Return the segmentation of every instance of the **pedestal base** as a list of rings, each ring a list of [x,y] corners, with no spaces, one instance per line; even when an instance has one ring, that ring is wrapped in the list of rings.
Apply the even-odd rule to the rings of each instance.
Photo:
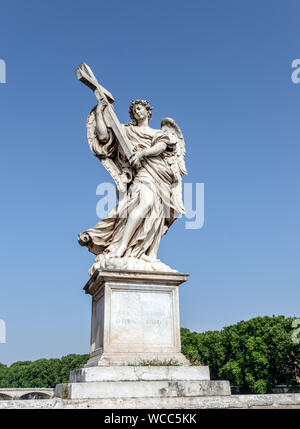
[[[72,371],[70,375],[70,383],[56,386],[55,396],[63,398],[76,399],[131,398],[151,398],[212,396],[216,396],[231,395],[229,381],[211,381],[209,375],[209,369],[205,366],[138,366],[118,367],[109,367],[85,368],[80,370]]]
[[[189,365],[189,362],[182,353],[147,353],[143,352],[129,353],[112,353],[102,352],[101,350],[94,353],[91,353],[88,361],[84,368],[99,366],[111,367],[114,366],[141,365],[145,365],[153,363],[159,365],[159,363],[166,366],[175,364],[176,365]]]
[[[83,289],[92,296],[91,347],[90,356],[85,368],[70,372],[70,383],[57,385],[55,395],[65,399],[149,398],[169,398],[231,395],[229,381],[210,381],[208,366],[189,366],[189,362],[181,353],[178,288],[180,284],[187,280],[188,275],[175,272],[135,271],[107,271],[96,271]]]

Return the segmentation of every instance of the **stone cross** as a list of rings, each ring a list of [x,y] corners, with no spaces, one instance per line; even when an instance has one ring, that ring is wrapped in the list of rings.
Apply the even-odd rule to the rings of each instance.
[[[124,153],[128,160],[130,159],[133,154],[130,143],[129,143],[125,134],[124,133],[120,123],[113,109],[112,103],[114,102],[114,99],[110,92],[100,85],[90,67],[86,63],[82,62],[79,67],[75,72],[78,79],[91,89],[92,89],[95,95],[98,100],[104,99],[107,103],[106,112],[109,123],[108,125],[113,131]]]

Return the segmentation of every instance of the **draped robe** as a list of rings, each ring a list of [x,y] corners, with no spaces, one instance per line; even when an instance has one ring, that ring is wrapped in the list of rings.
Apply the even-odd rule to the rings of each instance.
[[[141,160],[142,167],[138,169],[129,186],[126,198],[119,199],[117,206],[109,213],[107,217],[82,234],[89,234],[90,240],[87,245],[90,251],[97,255],[103,254],[109,256],[109,253],[117,250],[120,244],[128,217],[139,204],[143,185],[154,195],[154,201],[147,214],[138,225],[128,244],[124,257],[133,257],[139,259],[144,255],[156,257],[161,237],[179,214],[184,212],[183,206],[174,198],[173,189],[178,180],[173,168],[176,146],[163,131],[159,130],[153,135],[141,131],[138,126],[130,124],[122,126],[133,151],[147,149],[161,142],[166,143],[166,150],[155,156],[146,157]],[[110,131],[110,139],[106,144],[99,144],[96,155],[103,158],[110,157],[125,158],[114,134]]]

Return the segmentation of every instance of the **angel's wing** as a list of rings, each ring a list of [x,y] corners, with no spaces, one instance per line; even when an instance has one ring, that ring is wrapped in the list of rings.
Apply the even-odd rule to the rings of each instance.
[[[182,176],[187,173],[185,162],[185,154],[186,152],[184,139],[181,131],[179,127],[175,121],[171,118],[164,118],[161,122],[161,128],[168,136],[170,140],[175,146],[173,161],[172,166],[176,180],[173,189],[173,195],[174,201],[179,210],[178,209],[179,213],[185,213],[185,209],[182,200]]]
[[[161,128],[169,137],[172,143],[176,143],[176,158],[178,166],[181,176],[187,173],[185,162],[185,157],[186,151],[184,139],[180,128],[175,121],[171,118],[164,118],[161,122]]]
[[[95,106],[91,111],[87,119],[87,137],[91,151],[97,156],[101,163],[109,173],[114,180],[116,184],[118,191],[125,192],[127,188],[127,184],[132,181],[133,175],[133,171],[126,160],[121,159],[119,151],[116,148],[116,142],[113,142],[114,137],[111,131],[110,138],[111,136],[109,143],[104,144],[100,143],[97,135],[96,128]]]

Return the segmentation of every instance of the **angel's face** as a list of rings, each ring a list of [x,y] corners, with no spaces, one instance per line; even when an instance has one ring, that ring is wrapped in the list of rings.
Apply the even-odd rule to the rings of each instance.
[[[134,116],[137,121],[139,121],[143,120],[148,117],[148,112],[146,108],[146,107],[141,104],[136,104],[134,108]]]

